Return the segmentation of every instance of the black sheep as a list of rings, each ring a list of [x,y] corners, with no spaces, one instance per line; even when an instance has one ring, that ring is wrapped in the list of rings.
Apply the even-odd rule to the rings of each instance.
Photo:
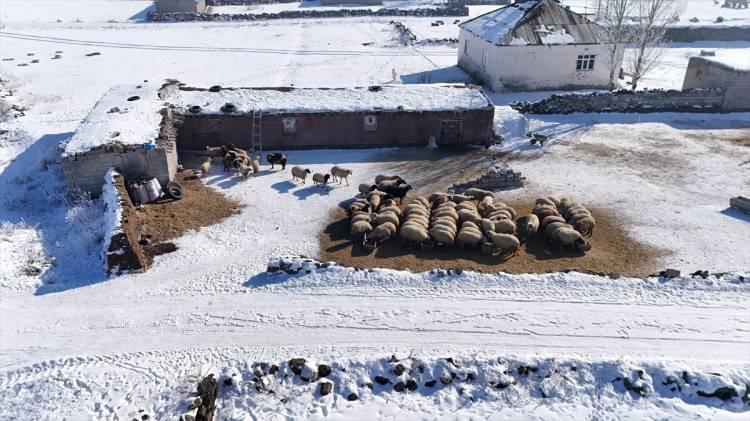
[[[398,186],[390,188],[385,192],[390,195],[394,198],[398,198],[400,203],[402,203],[408,191],[413,188],[409,185],[405,185],[401,186]]]
[[[282,170],[284,170],[287,163],[287,158],[284,154],[280,153],[268,153],[266,157],[268,162],[272,165],[272,169],[274,169],[274,164],[279,164],[282,166]]]

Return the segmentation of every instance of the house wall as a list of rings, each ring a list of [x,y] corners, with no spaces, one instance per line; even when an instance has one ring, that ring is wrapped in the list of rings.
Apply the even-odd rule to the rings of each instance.
[[[609,61],[609,46],[600,44],[498,46],[461,29],[459,39],[459,66],[494,91],[513,90],[541,90],[608,89],[610,68]],[[577,55],[596,55],[594,70],[576,70]],[[619,50],[615,65],[619,70],[622,60],[622,51]],[[485,65],[482,64],[482,58],[486,54]]]
[[[71,193],[78,191],[88,192],[94,197],[98,197],[101,192],[105,174],[110,167],[118,168],[120,173],[126,178],[149,178],[156,177],[163,187],[175,177],[177,165],[177,152],[174,143],[169,145],[151,150],[139,149],[134,151],[118,153],[101,149],[89,151],[85,154],[62,158],[62,166],[68,189]]]
[[[200,13],[204,12],[206,8],[206,4],[205,0],[201,0],[197,1],[193,0],[156,0],[156,11],[159,13]]]
[[[320,4],[323,6],[330,5],[348,5],[352,4],[359,5],[382,5],[384,1],[380,0],[320,0]]]
[[[722,104],[722,108],[727,111],[731,111],[750,110],[750,70],[738,70],[717,62],[701,57],[692,57],[689,61],[682,89],[685,90],[699,88],[722,88],[724,91],[724,98]]]
[[[462,125],[461,135],[457,143],[464,144],[483,144],[491,141],[494,107],[487,107],[483,109],[458,112],[449,111],[439,112],[384,112],[362,113],[331,113],[264,115],[262,119],[262,140],[264,150],[279,149],[341,147],[372,147],[425,145],[430,136],[435,136],[440,143],[441,122],[445,120],[460,120]],[[250,116],[202,115],[187,115],[181,125],[177,143],[180,149],[197,149],[231,143],[245,149],[251,148],[251,132],[252,120]],[[376,116],[376,130],[365,130],[364,120],[367,115]],[[285,133],[283,129],[284,118],[294,118],[295,133]]]

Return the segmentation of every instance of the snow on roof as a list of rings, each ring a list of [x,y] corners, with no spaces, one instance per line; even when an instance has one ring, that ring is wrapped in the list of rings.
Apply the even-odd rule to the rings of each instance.
[[[707,60],[722,64],[736,70],[743,71],[750,71],[750,54],[747,53],[747,50],[739,49],[735,50],[729,49],[721,52],[715,56],[698,56]]]
[[[479,88],[463,85],[439,84],[437,85],[390,85],[373,88],[362,87],[321,89],[317,88],[287,88],[283,89],[265,88],[251,88],[223,89],[217,93],[204,90],[185,89],[173,90],[166,99],[182,112],[188,114],[187,108],[196,105],[201,106],[201,113],[222,113],[221,108],[229,102],[236,107],[235,113],[249,113],[254,109],[261,110],[265,113],[314,113],[337,112],[398,111],[456,111],[485,108],[491,104]]]
[[[538,1],[528,1],[524,3],[515,3],[490,12],[458,25],[478,37],[485,39],[498,45],[503,39],[508,34],[524,16],[526,12],[536,5]]]
[[[249,113],[256,109],[268,113],[307,113],[393,111],[460,111],[490,107],[491,103],[479,87],[452,84],[416,85],[392,85],[369,88],[224,88],[217,92],[193,88],[177,88],[174,84],[165,89],[152,83],[136,86],[118,86],[111,89],[100,99],[82,122],[75,134],[65,147],[63,156],[86,152],[103,144],[118,143],[129,145],[154,144],[159,134],[159,128],[162,118],[160,111],[167,105],[173,105],[177,112],[190,115],[190,107],[197,105],[201,107],[200,114],[225,114],[222,108],[229,103],[236,107],[231,114]]]
[[[159,86],[151,84],[116,86],[105,93],[81,123],[74,135],[64,148],[63,156],[85,153],[94,148],[107,143],[120,143],[128,145],[137,145],[147,143],[154,143],[157,138],[162,117],[160,111],[164,106],[163,102],[159,100],[158,95]]]

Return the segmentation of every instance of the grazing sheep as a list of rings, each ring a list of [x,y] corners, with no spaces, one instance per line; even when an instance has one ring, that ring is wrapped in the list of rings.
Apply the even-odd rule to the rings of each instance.
[[[207,154],[209,158],[216,158],[223,157],[226,151],[225,147],[220,146],[214,147],[206,146],[206,148]]]
[[[251,167],[240,162],[237,168],[238,175],[240,175],[246,179],[248,177],[251,170]]]
[[[533,214],[529,214],[522,217],[518,220],[516,225],[520,235],[524,238],[534,234],[538,231],[539,227],[539,220],[537,216]]]
[[[472,200],[472,198],[468,196],[460,194],[454,194],[450,196],[451,201],[452,201],[458,204],[462,202],[468,201]]]
[[[319,185],[324,188],[328,187],[327,185],[331,176],[330,174],[315,173],[312,177],[313,183],[313,185]]]
[[[482,232],[486,233],[487,232],[494,232],[495,228],[494,221],[484,218],[480,220],[480,224]]]
[[[481,200],[477,206],[477,208],[481,215],[485,216],[495,209],[494,206],[494,201],[493,197],[489,196],[482,198]]]
[[[352,174],[352,170],[337,166],[333,166],[331,170],[331,174],[333,177],[333,181],[338,181],[340,185],[342,179],[346,180],[346,185],[349,186],[348,180],[348,176]]]
[[[586,208],[579,204],[577,204],[567,209],[567,211],[562,215],[567,219],[569,219],[572,215],[577,214],[583,214],[590,215],[590,212]]]
[[[399,199],[399,203],[403,203],[403,200],[406,196],[409,190],[413,188],[409,185],[403,185],[405,186],[400,186],[395,188],[388,192],[389,194],[395,198]]]
[[[386,222],[390,222],[397,226],[399,225],[399,217],[395,213],[391,212],[380,212],[375,216],[375,220],[376,226]]]
[[[584,217],[575,221],[570,223],[574,226],[575,230],[579,232],[585,236],[590,237],[593,233],[596,223],[594,218],[590,216]]]
[[[557,206],[561,213],[564,213],[568,208],[574,204],[575,204],[575,201],[571,198],[566,196],[561,198],[559,203]]]
[[[351,235],[354,239],[358,239],[363,237],[371,233],[373,229],[370,223],[362,220],[358,220],[353,222],[351,226]]]
[[[545,227],[545,235],[548,239],[552,240],[554,231],[562,227],[572,228],[573,227],[564,222],[552,222]]]
[[[258,160],[256,159],[251,162],[251,164],[254,176],[257,176],[260,170],[260,166]]]
[[[395,188],[406,183],[403,179],[398,179],[394,180],[384,180],[380,182],[376,183],[377,186],[379,190],[385,191],[387,192],[391,189]]]
[[[276,164],[280,164],[282,166],[282,170],[285,170],[285,167],[287,163],[287,158],[284,154],[280,153],[268,153],[266,157],[268,164],[269,162],[272,166],[271,170],[272,169],[274,169],[274,165]]]
[[[437,205],[445,202],[446,201],[450,200],[448,193],[439,192],[435,192],[428,197],[428,202],[429,202],[434,205]]]
[[[366,196],[367,200],[370,204],[373,210],[377,210],[380,206],[384,195],[386,195],[382,192],[376,191],[370,191]]]
[[[436,244],[449,247],[455,243],[455,232],[448,229],[443,226],[437,226],[430,229],[428,233],[430,237]]]
[[[477,206],[472,202],[467,202],[462,202],[457,205],[455,209],[458,211],[465,209],[470,210],[476,212],[477,210]]]
[[[483,239],[483,235],[475,225],[472,229],[470,226],[464,227],[463,226],[456,236],[456,240],[460,248],[462,249],[466,246],[473,247],[477,246]]]
[[[454,235],[458,231],[456,222],[449,219],[439,219],[431,222],[430,228],[438,228],[445,229],[451,231]]]
[[[379,211],[379,213],[391,212],[395,214],[395,215],[399,217],[402,215],[402,211],[396,206],[391,206],[393,205],[386,206],[384,202],[382,202]]]
[[[370,209],[370,203],[363,199],[358,199],[348,206],[347,210],[349,215],[352,216],[356,212],[365,212],[369,213]]]
[[[307,174],[311,174],[311,173],[310,169],[304,169],[298,166],[294,166],[291,170],[292,175],[294,180],[296,181],[297,179],[301,180],[304,185],[306,181]]]
[[[208,173],[212,164],[212,158],[207,158],[201,165],[201,172],[202,176],[206,176]]]
[[[447,207],[454,208],[458,205],[455,202],[451,201],[447,201],[445,202],[440,204],[435,208],[438,209],[444,208]]]
[[[415,203],[420,203],[424,208],[429,209],[430,209],[430,204],[426,197],[420,196],[418,196],[414,198],[412,202]]]
[[[458,220],[458,214],[454,209],[450,208],[446,208],[442,209],[438,209],[437,211],[433,211],[432,216],[433,218],[437,218],[446,216],[450,217],[454,220]]]
[[[381,224],[376,227],[368,234],[366,236],[365,240],[369,243],[376,245],[376,246],[389,238],[396,233],[397,229],[395,225],[389,222],[384,222],[386,223]]]
[[[591,245],[583,238],[582,234],[575,230],[576,229],[562,227],[556,230],[554,233],[553,241],[559,245],[560,249],[567,247],[570,247],[580,252],[585,252],[591,250]]]
[[[554,196],[549,196],[548,199],[556,206],[554,207],[559,207],[560,205],[560,199]]]
[[[395,200],[391,196],[386,194],[381,202],[381,207],[393,207],[399,210],[398,211],[397,214],[399,215],[401,214],[400,209],[398,209],[398,205]]]
[[[419,245],[430,238],[428,232],[424,228],[414,225],[404,224],[399,231],[399,235],[402,240],[402,244],[407,242],[416,243]]]
[[[377,189],[377,185],[369,185],[364,183],[359,185],[358,190],[361,194],[365,195],[369,193],[369,192]]]
[[[502,220],[494,221],[494,232],[498,233],[509,234],[514,234],[516,230],[516,224],[512,221],[508,219],[504,219]]]
[[[487,219],[495,220],[508,219],[512,219],[512,215],[508,210],[504,209],[499,209],[493,211],[487,215],[486,216]]]
[[[492,243],[494,247],[500,250],[501,255],[506,256],[514,256],[520,247],[520,242],[518,238],[513,235],[500,233],[493,233],[491,232],[487,234],[488,238]]]
[[[378,184],[382,181],[389,180],[398,180],[402,178],[396,175],[388,175],[380,174],[375,177],[375,183]]]
[[[351,223],[353,224],[354,222],[361,221],[365,221],[369,223],[373,222],[372,221],[372,216],[368,213],[358,213],[354,215],[353,215],[351,219]]]
[[[556,203],[548,198],[539,198],[535,200],[535,205],[548,205],[556,208]]]
[[[544,218],[540,226],[541,229],[545,229],[547,225],[548,225],[553,222],[561,222],[566,223],[565,219],[560,216],[552,215],[551,215]]]
[[[428,218],[421,215],[412,214],[408,216],[407,216],[405,220],[404,221],[404,225],[413,223],[424,227],[425,228],[429,227],[429,220]]]
[[[469,222],[478,223],[482,219],[476,211],[472,211],[467,209],[462,209],[458,211],[458,216],[461,223]]]
[[[492,192],[485,190],[477,188],[470,188],[463,192],[463,194],[470,197],[475,200],[482,200],[487,197],[493,197],[494,195]]]
[[[543,206],[545,207],[534,208],[533,212],[532,213],[534,214],[541,220],[549,216],[560,216],[560,215],[556,209],[548,206]]]
[[[513,220],[517,218],[517,213],[514,208],[505,204],[501,202],[496,202],[493,206],[495,210],[503,210],[507,211],[510,215],[512,220]]]

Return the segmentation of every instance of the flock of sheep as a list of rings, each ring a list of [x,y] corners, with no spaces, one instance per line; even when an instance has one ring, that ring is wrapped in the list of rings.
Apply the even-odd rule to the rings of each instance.
[[[250,157],[247,152],[230,144],[231,145],[214,147],[207,146],[206,151],[208,156],[202,164],[200,171],[203,176],[207,175],[212,165],[215,158],[222,158],[224,166],[224,171],[236,170],[238,175],[247,178],[251,170],[255,176],[260,170],[259,157]],[[330,181],[341,183],[343,179],[349,186],[348,176],[352,174],[351,170],[339,166],[335,166],[331,169],[330,174],[316,173],[312,174],[313,185],[319,185],[326,188]],[[271,169],[274,169],[275,165],[281,165],[281,169],[285,170],[288,160],[284,154],[276,152],[266,154],[266,159],[271,165]],[[295,166],[291,168],[292,180],[300,180],[304,185],[308,175],[312,170],[303,168],[299,166]]]
[[[351,235],[356,242],[361,241],[366,248],[371,249],[397,235],[403,245],[415,245],[419,247],[428,243],[438,247],[482,248],[483,252],[508,257],[515,255],[523,242],[533,235],[543,233],[548,240],[562,248],[571,248],[580,252],[588,251],[591,247],[585,237],[592,234],[595,224],[594,218],[586,208],[569,198],[558,199],[553,197],[538,199],[532,213],[519,218],[515,209],[495,199],[492,192],[471,187],[461,194],[437,192],[427,197],[415,197],[404,206],[399,206],[410,187],[399,176],[379,175],[374,185],[360,185],[360,192],[363,197],[355,199],[347,208],[351,224]]]

